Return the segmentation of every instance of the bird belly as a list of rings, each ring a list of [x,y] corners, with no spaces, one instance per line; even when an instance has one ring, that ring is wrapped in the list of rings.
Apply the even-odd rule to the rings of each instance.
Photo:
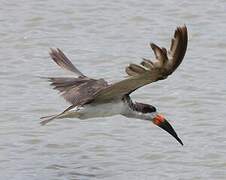
[[[83,114],[82,115],[81,117],[87,118],[98,117],[104,117],[113,116],[121,113],[121,112],[123,108],[124,104],[123,102],[118,102],[120,103],[109,103],[93,105],[92,104],[85,106],[83,110],[79,111]]]
[[[118,103],[113,103],[95,104],[90,104],[83,107],[82,109],[78,110],[78,112],[80,115],[79,119],[85,119],[99,117],[107,117],[119,114],[121,114],[121,113],[124,109],[125,104],[122,102],[116,102]]]

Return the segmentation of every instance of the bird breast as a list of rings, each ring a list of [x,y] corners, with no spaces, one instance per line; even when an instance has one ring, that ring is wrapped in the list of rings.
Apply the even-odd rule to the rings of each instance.
[[[98,117],[106,117],[115,115],[120,114],[124,111],[126,107],[125,104],[121,101],[118,102],[107,103],[101,104],[90,104],[86,105],[81,109],[78,112],[81,114],[80,118],[83,119]]]

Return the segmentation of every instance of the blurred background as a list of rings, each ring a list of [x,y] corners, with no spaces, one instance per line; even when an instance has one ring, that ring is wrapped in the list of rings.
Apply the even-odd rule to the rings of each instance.
[[[1,0],[0,13],[0,114],[0,179],[27,180],[52,179],[56,180],[69,179],[105,179],[109,180],[126,179],[226,179],[226,125],[225,121],[226,113],[225,109],[226,91],[226,0],[203,1],[169,0],[156,1],[134,0],[111,1],[47,0],[34,1],[30,0],[11,1]],[[111,82],[125,78],[124,67],[130,63],[139,63],[142,57],[153,59],[154,55],[149,47],[150,42],[169,48],[176,26],[187,24],[189,35],[188,49],[183,62],[176,72],[166,80],[157,82],[138,90],[132,96],[134,100],[151,104],[158,107],[158,111],[163,113],[174,127],[185,145],[181,147],[171,136],[149,122],[133,119],[128,119],[119,115],[107,118],[99,118],[83,121],[76,119],[68,119],[56,121],[41,127],[39,117],[60,112],[68,106],[64,99],[43,80],[38,76],[71,76],[55,65],[48,55],[49,49],[56,47],[61,48],[72,61],[83,73],[95,78],[105,78]]]

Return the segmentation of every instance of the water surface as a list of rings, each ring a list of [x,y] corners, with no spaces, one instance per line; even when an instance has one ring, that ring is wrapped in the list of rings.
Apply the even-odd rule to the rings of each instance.
[[[51,179],[57,180],[68,179],[111,179],[226,179],[226,126],[225,122],[226,82],[226,1],[222,0],[204,1],[178,1],[174,0],[152,1],[127,1],[75,1],[71,0],[63,1],[50,0],[44,1],[10,1],[2,0],[0,10],[0,68],[1,87],[0,104],[1,120],[0,133],[0,179],[26,180]],[[38,76],[60,76],[65,75],[50,59],[48,53],[50,47],[60,47],[84,73],[94,78],[103,77],[112,83],[125,77],[124,68],[129,62],[139,63],[142,57],[150,58],[154,57],[148,45],[151,41],[163,46],[169,47],[170,39],[177,25],[187,24],[189,35],[188,49],[184,61],[175,73],[166,80],[144,87],[132,95],[134,99],[157,106],[159,111],[164,114],[175,128],[185,145],[181,147],[173,138],[159,128],[148,122],[126,118],[119,115],[107,118],[97,118],[90,121],[70,120],[60,120],[43,127],[39,125],[39,117],[61,111],[69,105]]]

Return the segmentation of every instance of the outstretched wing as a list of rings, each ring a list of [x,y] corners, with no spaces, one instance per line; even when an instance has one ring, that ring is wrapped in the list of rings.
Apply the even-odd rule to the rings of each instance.
[[[153,62],[149,60],[145,59],[144,58],[140,65],[131,64],[126,68],[126,72],[130,77],[126,79],[116,83],[98,92],[95,97],[95,101],[108,101],[113,99],[122,98],[123,95],[128,94],[143,86],[148,84],[159,80],[166,79],[169,75],[173,73],[183,60],[187,47],[187,43],[188,39],[186,26],[181,26],[183,27],[178,27],[175,31],[174,37],[172,40],[170,50],[167,52],[166,48],[161,48],[154,44],[150,44],[151,47],[157,59]]]
[[[81,106],[85,104],[89,103],[94,100],[94,96],[98,91],[107,86],[107,82],[102,79],[98,80],[86,78],[87,77],[75,78],[68,78],[61,77],[57,78],[50,78],[48,79],[52,82],[51,85],[56,89],[60,91],[65,99],[72,104],[72,105],[67,108],[62,112],[58,114],[49,116],[41,117],[41,119],[45,119],[40,124],[44,125],[55,119],[59,117],[68,111],[72,109],[77,106]]]
[[[50,54],[51,57],[57,65],[58,65],[62,68],[66,70],[70,71],[77,75],[81,77],[85,77],[85,75],[78,70],[71,62],[62,51],[58,48],[56,49],[49,49],[51,50],[49,54]]]
[[[83,105],[93,100],[94,95],[100,90],[107,87],[108,86],[107,82],[103,79],[95,79],[89,78],[87,77],[76,68],[66,56],[60,49],[51,49],[50,55],[53,60],[61,67],[74,73],[80,77],[50,77],[46,78],[52,83],[50,85],[52,86],[59,91],[66,101],[70,102],[74,107],[79,105]]]

